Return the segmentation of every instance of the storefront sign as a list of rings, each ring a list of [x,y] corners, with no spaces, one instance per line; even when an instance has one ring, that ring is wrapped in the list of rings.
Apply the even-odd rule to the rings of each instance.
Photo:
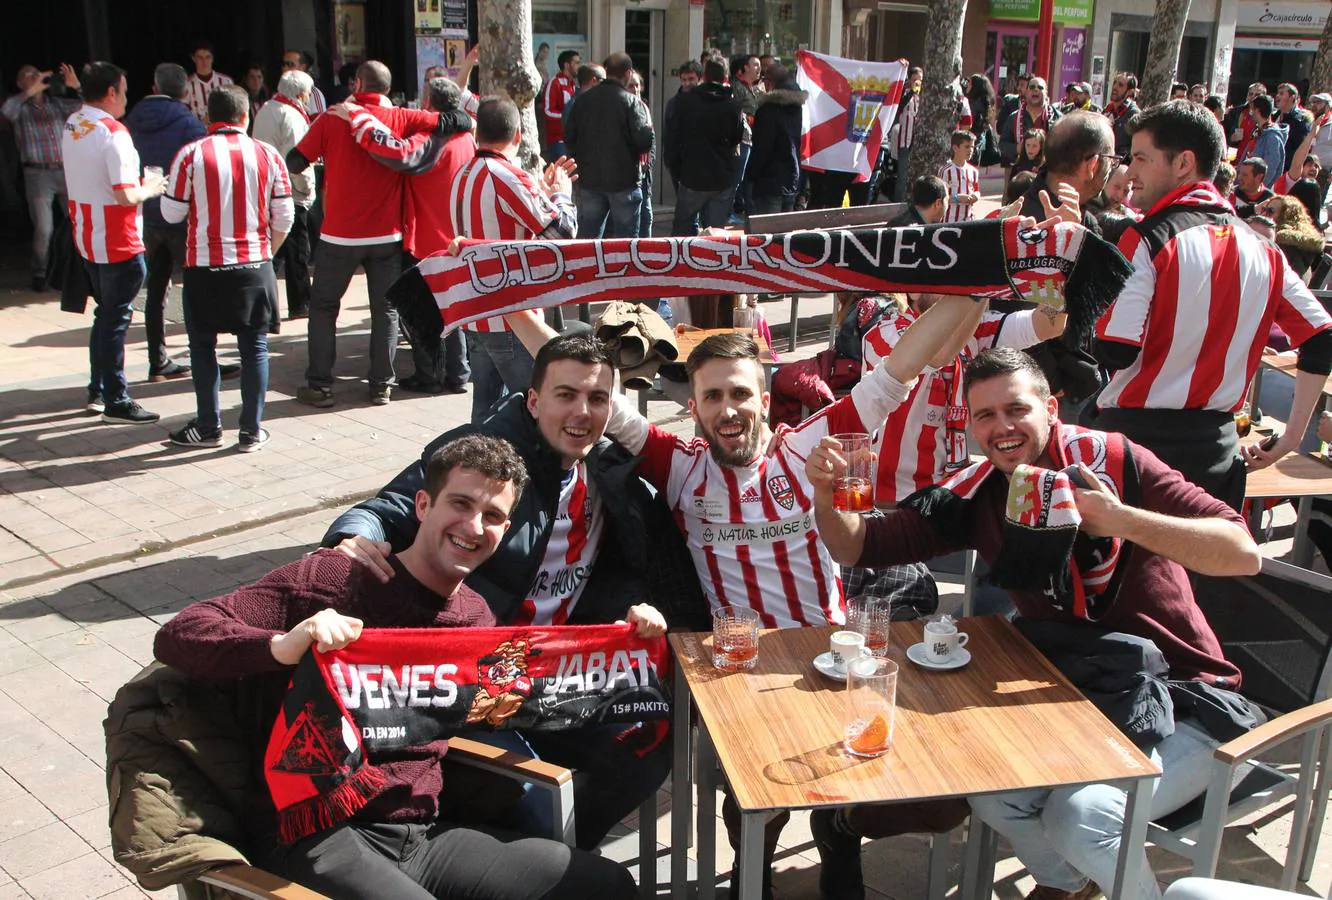
[[[1317,52],[1320,42],[1318,38],[1289,37],[1273,35],[1237,35],[1234,43],[1235,49],[1310,52]]]
[[[439,31],[442,27],[442,15],[440,5],[440,0],[416,0],[415,27],[418,32],[426,32]]]
[[[1040,0],[990,0],[990,14],[991,18],[1022,21],[1040,21]],[[1055,0],[1053,21],[1058,24],[1077,26],[1091,26],[1093,20],[1094,0]]]
[[[1237,30],[1246,31],[1254,29],[1319,34],[1325,26],[1329,13],[1329,4],[1325,2],[1298,2],[1294,0],[1250,0],[1240,3],[1237,18]]]

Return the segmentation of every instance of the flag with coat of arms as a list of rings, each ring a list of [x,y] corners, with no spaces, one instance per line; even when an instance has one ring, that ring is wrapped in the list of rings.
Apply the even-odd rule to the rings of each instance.
[[[877,159],[880,148],[894,122],[906,81],[909,65],[905,59],[892,62],[869,62],[799,50],[797,54],[797,82],[810,95],[803,107],[802,141],[800,154],[802,165],[809,169],[856,172],[867,179]]]

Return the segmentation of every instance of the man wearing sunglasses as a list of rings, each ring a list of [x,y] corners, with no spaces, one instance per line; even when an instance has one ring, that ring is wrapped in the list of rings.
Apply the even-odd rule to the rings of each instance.
[[[307,51],[289,50],[284,51],[281,64],[283,72],[294,70],[304,72],[314,78],[312,70],[314,59]],[[305,102],[306,112],[312,117],[325,111],[327,107],[326,99],[316,84]]]

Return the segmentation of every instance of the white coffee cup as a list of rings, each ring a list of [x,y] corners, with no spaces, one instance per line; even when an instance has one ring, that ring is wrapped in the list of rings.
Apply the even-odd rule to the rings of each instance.
[[[966,633],[959,632],[954,624],[946,622],[928,622],[924,628],[924,640],[926,655],[932,662],[941,663],[948,662],[959,648],[963,647],[967,644],[969,637]]]
[[[853,659],[870,655],[869,649],[865,647],[865,639],[863,635],[854,631],[841,630],[832,633],[830,637],[830,652],[833,666],[839,670],[844,670],[848,662]]]

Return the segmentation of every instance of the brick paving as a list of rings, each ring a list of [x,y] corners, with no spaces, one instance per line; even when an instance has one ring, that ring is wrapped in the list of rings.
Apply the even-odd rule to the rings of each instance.
[[[188,380],[148,385],[141,323],[131,327],[126,366],[133,396],[164,417],[155,426],[107,426],[83,412],[88,318],[59,312],[54,296],[3,287],[22,281],[18,269],[0,270],[0,899],[173,896],[175,890],[146,894],[110,858],[101,720],[116,689],[151,660],[152,637],[159,626],[192,600],[215,596],[299,556],[315,544],[336,511],[380,486],[418,453],[424,442],[469,417],[470,397],[397,395],[388,407],[369,406],[361,379],[369,324],[362,277],[355,280],[339,321],[338,405],[328,410],[309,410],[292,399],[305,365],[304,322],[288,323],[271,344],[272,369],[266,420],[274,439],[262,453],[241,455],[234,448],[187,450],[165,444],[166,432],[192,416],[194,400]],[[916,836],[877,842],[865,852],[871,897],[918,897],[924,894],[926,843]],[[1284,851],[1284,820],[1259,820],[1254,831],[1230,829],[1222,873],[1274,885]],[[816,854],[804,815],[797,815],[783,837],[776,884],[783,897],[816,897]],[[1020,897],[1031,883],[1011,857],[1000,866],[997,897]],[[628,862],[637,851],[631,817],[602,851]],[[827,314],[828,302],[803,303],[805,343],[797,357],[818,349],[819,331],[808,319]],[[653,404],[653,419],[684,433],[693,427],[673,403]],[[234,442],[239,386],[227,381],[222,396],[225,423]],[[1166,879],[1186,873],[1182,861],[1153,849],[1153,863]],[[1323,890],[1330,879],[1324,850],[1311,883]],[[167,329],[173,354],[185,352],[183,326]],[[718,867],[729,867],[732,852],[719,831]],[[668,839],[669,798],[664,793],[659,834]],[[765,306],[773,323],[785,322],[785,304]],[[666,849],[660,848],[658,866],[666,873]]]

